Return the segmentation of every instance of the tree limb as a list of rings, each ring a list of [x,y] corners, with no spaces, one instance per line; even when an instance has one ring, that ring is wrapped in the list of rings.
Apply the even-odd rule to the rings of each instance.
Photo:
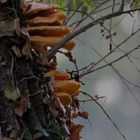
[[[75,31],[67,36],[61,41],[51,49],[48,51],[47,56],[48,60],[51,60],[53,57],[58,51],[58,50],[64,46],[65,46],[65,44],[69,41],[83,32],[84,32],[88,29],[98,24],[99,22],[107,20],[114,17],[120,16],[120,15],[132,12],[139,10],[140,10],[140,8],[130,10],[126,11],[121,12],[123,11],[119,10],[122,9],[123,8],[119,8],[119,9],[117,12],[111,13],[102,17],[101,17],[96,20],[92,22],[91,22]]]

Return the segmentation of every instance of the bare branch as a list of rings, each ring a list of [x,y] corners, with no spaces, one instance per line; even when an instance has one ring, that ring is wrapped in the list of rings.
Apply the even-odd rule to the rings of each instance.
[[[69,26],[73,26],[74,24],[78,24],[79,23],[81,24],[82,22],[85,21],[89,16],[88,15],[91,15],[92,16],[93,14],[96,14],[112,7],[112,5],[111,6],[107,6],[105,8],[99,9],[102,6],[108,2],[108,0],[104,2],[103,5],[100,5],[100,7],[90,12],[88,15],[85,15],[86,16],[81,19],[79,21],[76,21],[72,23]],[[115,4],[115,6],[120,4],[118,3]],[[97,6],[98,7],[98,6]],[[99,10],[98,9],[99,9]]]
[[[87,14],[85,15],[87,16],[85,16],[77,22],[71,24],[70,26],[76,23],[77,23],[74,28],[74,29],[78,27],[82,22],[86,20],[89,16],[90,14],[90,16],[96,13],[97,10],[105,4],[111,0],[107,0],[105,1],[104,1],[99,5],[96,6],[96,8]]]
[[[50,61],[53,57],[58,51],[58,50],[64,46],[65,46],[66,42],[67,42],[69,41],[83,32],[84,32],[88,29],[98,24],[99,22],[107,20],[114,17],[120,16],[120,15],[132,12],[139,10],[140,10],[140,8],[136,8],[138,9],[127,10],[129,11],[120,12],[120,10],[116,12],[109,14],[105,16],[101,17],[94,21],[84,26],[72,33],[67,36],[60,42],[49,50],[47,54],[48,61],[49,59]]]
[[[80,90],[81,93],[87,96],[93,100],[101,109],[103,112],[107,117],[116,129],[120,135],[121,135],[124,140],[127,140],[126,136],[123,134],[118,126],[113,120],[103,107],[96,99],[89,94],[85,92],[81,91]]]
[[[94,67],[104,60],[106,58],[111,54],[122,45],[132,37],[140,31],[140,27],[139,29],[129,36],[124,40],[121,42],[119,43],[121,44],[119,44],[106,55],[103,57],[98,61],[94,64]],[[127,53],[127,52],[126,51],[126,53]]]
[[[65,22],[64,25],[68,25],[67,24],[70,20],[75,14],[75,12],[79,10],[80,9],[82,5],[80,4],[77,8],[77,9],[73,11],[73,12]]]
[[[114,66],[112,66],[113,70],[117,73],[121,80],[127,88],[134,99],[139,106],[140,106],[140,102],[137,98],[133,91],[126,82],[128,82],[132,84],[130,81],[129,81],[124,77],[120,74]],[[133,83],[133,85],[134,85],[134,84]],[[136,85],[135,84],[135,86],[136,86]]]
[[[127,53],[116,59],[109,63],[99,67],[95,69],[91,69],[86,72],[78,77],[80,77],[80,78],[88,74],[99,70],[111,65],[117,62],[127,56],[131,53],[138,49],[139,49],[140,46],[138,46],[134,48]]]
[[[132,96],[138,105],[140,106],[140,102],[136,97],[134,93],[129,86],[128,83],[134,86],[135,87],[140,88],[140,86],[137,85],[132,83],[132,82],[128,80],[121,74],[120,73],[115,67],[116,66],[110,65],[109,65],[115,72],[120,78],[129,91]],[[96,54],[102,58],[102,57],[98,51],[94,48],[90,46],[89,46]],[[107,65],[109,63],[104,59],[104,61]],[[128,55],[127,57],[129,57]],[[82,43],[83,43],[83,42],[82,41]],[[87,44],[86,43],[86,45],[87,45]]]
[[[140,72],[140,71],[133,61],[128,55],[127,57],[128,59],[132,65],[136,70],[139,74]]]

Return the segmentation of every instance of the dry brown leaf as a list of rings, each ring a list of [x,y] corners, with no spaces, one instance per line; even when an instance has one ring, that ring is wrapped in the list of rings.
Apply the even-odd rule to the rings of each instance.
[[[89,113],[85,111],[81,112],[79,112],[78,115],[83,118],[86,119],[88,119],[89,115]]]
[[[26,10],[27,6],[25,2],[25,0],[20,0],[19,6],[24,12]]]
[[[24,116],[23,115],[26,111],[28,107],[28,99],[25,97],[21,97],[19,105],[15,107],[15,112],[18,116],[22,117],[20,116]]]
[[[80,131],[82,130],[83,126],[78,124],[79,125],[73,125],[71,128],[70,140],[80,140]]]
[[[13,52],[17,57],[21,57],[22,56],[20,48],[15,46],[16,45],[12,46],[12,48],[11,48]]]
[[[61,92],[57,92],[59,93],[54,93],[60,100],[63,105],[66,106],[71,104],[72,103],[72,99],[70,95],[67,93]]]

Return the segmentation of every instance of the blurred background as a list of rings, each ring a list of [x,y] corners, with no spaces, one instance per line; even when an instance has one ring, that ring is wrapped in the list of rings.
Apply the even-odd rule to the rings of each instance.
[[[109,66],[105,68],[90,74],[80,79],[86,84],[80,89],[94,96],[97,95],[106,97],[106,100],[99,100],[99,102],[105,109],[109,114],[114,121],[119,127],[122,132],[124,133],[128,140],[140,140],[140,132],[139,134],[140,126],[140,106],[136,102],[132,96],[129,89],[124,84],[120,78]],[[92,101],[89,102],[81,103],[81,108],[86,111],[90,113],[89,121],[79,118],[75,121],[82,123],[84,127],[81,133],[81,140],[122,140],[122,138],[100,108]],[[101,27],[98,25],[76,37],[77,45],[73,52],[73,56],[76,58],[78,67],[81,68],[88,65],[92,62],[97,62],[100,58],[95,52],[94,48],[104,57],[110,50],[109,44],[109,40],[102,36],[101,31]],[[124,40],[135,31],[140,27],[140,17],[138,12],[134,12],[133,17],[130,15],[124,15],[120,17],[113,19],[112,24],[112,31],[118,34],[112,38],[114,43],[112,46],[113,47],[118,44]],[[140,50],[137,50],[130,55],[133,64],[127,57],[121,60],[114,64],[114,65],[121,74],[130,81],[135,84],[140,85]],[[136,35],[123,44],[120,48],[126,51],[126,52],[140,44],[140,33],[137,33]],[[60,54],[58,54],[58,68],[61,70],[67,70],[65,69],[73,70],[74,68],[73,64],[69,62],[67,58]],[[123,51],[117,50],[105,60],[109,62],[119,57],[125,53]],[[128,84],[136,97],[140,102],[140,89]],[[80,100],[89,98],[81,94],[79,98]],[[107,28],[109,24],[109,21],[104,23]],[[104,13],[98,14],[100,15],[95,15],[96,18]],[[104,62],[97,66],[105,64]],[[78,16],[74,18],[77,20]],[[84,25],[86,23],[89,21],[85,21]]]

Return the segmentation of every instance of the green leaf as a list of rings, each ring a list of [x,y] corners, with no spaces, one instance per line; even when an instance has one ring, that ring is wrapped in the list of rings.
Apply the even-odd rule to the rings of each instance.
[[[58,3],[56,3],[60,6],[60,10],[59,11],[63,13],[65,13],[65,9],[64,11],[66,5],[66,1],[64,0],[62,1],[58,1]]]
[[[95,8],[96,6],[94,2],[88,1],[86,1],[82,4],[84,4],[84,6],[92,8]]]
[[[21,95],[18,89],[17,88],[15,89],[5,89],[4,93],[5,91],[5,96],[9,99],[13,101],[16,101]]]
[[[66,1],[62,0],[64,1],[62,1],[59,3],[60,7],[65,8],[66,4]]]
[[[73,10],[76,10],[78,8],[77,5],[77,0],[73,0]]]

